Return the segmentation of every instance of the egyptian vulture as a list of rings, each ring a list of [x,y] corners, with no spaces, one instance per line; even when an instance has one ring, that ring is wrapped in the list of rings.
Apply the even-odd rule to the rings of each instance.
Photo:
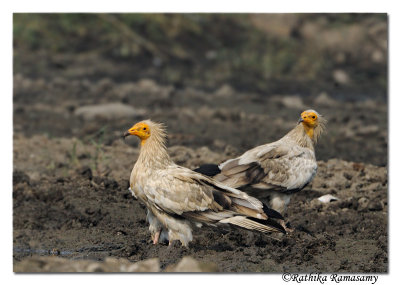
[[[278,141],[256,147],[247,151],[240,156],[226,161],[219,165],[207,164],[195,169],[195,171],[210,176],[228,186],[235,188],[245,188],[253,193],[263,191],[262,196],[267,196],[271,208],[283,214],[286,210],[292,194],[297,192],[304,188],[314,177],[317,171],[317,163],[314,148],[315,144],[325,128],[326,120],[318,113],[314,110],[307,110],[302,113],[297,125],[288,133]]]
[[[167,152],[166,143],[166,133],[164,125],[146,120],[136,124],[127,131],[123,136],[135,135],[141,140],[140,147],[140,153],[131,173],[130,180],[130,190],[135,197],[146,206],[150,232],[154,244],[168,240],[170,244],[173,240],[178,240],[186,247],[192,239],[192,225],[199,227],[204,224],[214,226],[228,224],[246,229],[265,233],[270,232],[279,232],[286,233],[284,228],[274,219],[283,220],[282,216],[274,210],[270,209],[257,199],[241,191],[223,184],[207,176],[177,165],[173,162]]]

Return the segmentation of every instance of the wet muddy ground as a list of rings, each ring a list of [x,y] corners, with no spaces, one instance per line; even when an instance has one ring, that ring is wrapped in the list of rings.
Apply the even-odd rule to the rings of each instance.
[[[134,262],[158,256],[162,270],[187,255],[201,261],[213,261],[223,272],[276,272],[289,271],[388,272],[387,125],[387,104],[381,100],[336,99],[335,93],[320,92],[310,95],[245,93],[228,85],[212,90],[164,85],[150,79],[119,81],[117,75],[125,66],[114,66],[106,61],[88,57],[83,60],[71,59],[61,71],[51,68],[41,76],[19,73],[14,75],[14,106],[13,240],[15,264],[30,256],[55,255],[74,260],[88,259],[103,260],[107,257],[118,257]],[[301,111],[309,108],[315,109],[329,119],[328,128],[316,147],[319,170],[313,182],[293,197],[286,217],[296,232],[287,236],[272,236],[235,229],[231,230],[204,228],[195,232],[193,241],[187,249],[175,243],[171,246],[151,244],[143,207],[127,191],[130,172],[138,155],[137,140],[132,137],[122,140],[121,134],[137,121],[148,118],[166,123],[169,134],[169,150],[176,163],[193,168],[205,163],[217,163],[241,153],[249,148],[278,139],[294,126]],[[324,204],[316,199],[325,194],[332,194],[340,200]],[[90,78],[93,70],[105,70],[103,77]],[[254,193],[261,198],[263,193]]]

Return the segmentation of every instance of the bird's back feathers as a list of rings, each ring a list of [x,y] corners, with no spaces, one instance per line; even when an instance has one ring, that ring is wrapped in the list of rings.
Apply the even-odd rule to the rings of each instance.
[[[317,167],[312,139],[308,137],[301,125],[297,125],[294,129],[281,139],[275,142],[256,147],[247,151],[240,156],[226,161],[219,165],[220,172],[214,176],[215,179],[225,184],[235,188],[251,185],[255,188],[266,189],[272,189],[287,192],[297,191],[301,189],[310,182],[316,173]],[[201,166],[197,171],[201,172]],[[320,126],[322,131],[323,125]]]

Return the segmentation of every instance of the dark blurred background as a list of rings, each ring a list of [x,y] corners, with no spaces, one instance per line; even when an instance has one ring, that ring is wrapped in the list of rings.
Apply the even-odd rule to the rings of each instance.
[[[176,87],[188,85],[203,89],[217,88],[224,83],[228,83],[238,90],[262,92],[294,92],[305,95],[317,93],[322,89],[336,92],[338,96],[372,96],[386,101],[387,81],[387,14],[182,14],[14,14],[15,73],[22,72],[36,77],[38,70],[53,67],[64,69],[70,56],[98,56],[130,69],[123,73],[115,74],[108,70],[98,70],[89,74],[91,79],[109,76],[118,81],[134,81],[144,77],[152,78],[163,84],[172,84]],[[37,61],[35,65],[26,66],[22,55],[27,54],[46,61]],[[56,54],[63,54],[62,58],[52,58]]]
[[[45,134],[50,137],[73,136],[85,140],[102,134],[105,144],[111,145],[125,129],[140,119],[151,118],[168,124],[171,145],[178,144],[193,147],[207,146],[214,150],[223,150],[230,145],[241,151],[279,138],[292,128],[301,112],[307,108],[314,108],[327,117],[330,125],[318,148],[318,159],[340,158],[386,166],[387,159],[387,14],[14,14],[14,132],[22,130],[27,135]]]

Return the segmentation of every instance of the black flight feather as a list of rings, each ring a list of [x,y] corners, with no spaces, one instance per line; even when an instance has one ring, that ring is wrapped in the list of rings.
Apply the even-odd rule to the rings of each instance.
[[[199,167],[195,169],[194,170],[194,171],[202,174],[208,176],[212,177],[220,173],[221,171],[218,166],[219,165],[213,164],[204,164]]]
[[[266,215],[271,218],[274,218],[284,220],[283,216],[277,211],[272,209],[273,208],[269,208],[264,202],[263,204],[263,210]]]

